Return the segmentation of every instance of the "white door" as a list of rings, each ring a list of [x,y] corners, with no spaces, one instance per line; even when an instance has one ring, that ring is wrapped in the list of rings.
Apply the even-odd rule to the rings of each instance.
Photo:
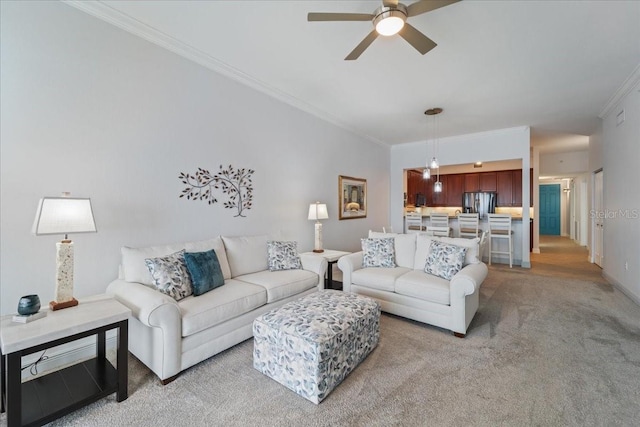
[[[593,241],[593,262],[602,268],[603,265],[603,260],[604,256],[603,251],[604,217],[603,194],[603,171],[598,171],[594,177],[594,204],[593,227],[594,238]]]

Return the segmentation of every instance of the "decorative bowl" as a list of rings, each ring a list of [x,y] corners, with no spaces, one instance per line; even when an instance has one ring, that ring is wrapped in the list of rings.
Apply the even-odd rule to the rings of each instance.
[[[41,306],[40,300],[38,295],[28,295],[20,298],[17,311],[21,315],[31,315],[36,313],[40,310]]]

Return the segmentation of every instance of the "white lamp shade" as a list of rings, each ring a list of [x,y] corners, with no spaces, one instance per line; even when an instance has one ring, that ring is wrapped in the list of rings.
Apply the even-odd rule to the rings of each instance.
[[[60,234],[82,233],[93,232],[97,231],[93,215],[90,198],[50,197],[45,197],[40,200],[32,229],[32,233],[37,235]]]
[[[327,209],[326,204],[314,203],[309,206],[308,216],[308,220],[313,220],[328,219],[328,213]]]

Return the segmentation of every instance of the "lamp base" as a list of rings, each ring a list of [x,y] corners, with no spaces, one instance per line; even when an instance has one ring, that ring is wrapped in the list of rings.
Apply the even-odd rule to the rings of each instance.
[[[74,298],[72,298],[72,300],[64,302],[59,303],[55,301],[51,301],[49,304],[51,310],[54,311],[58,310],[75,306],[76,306],[80,303]]]
[[[314,249],[313,252],[316,253],[322,253],[325,251],[322,249]]]

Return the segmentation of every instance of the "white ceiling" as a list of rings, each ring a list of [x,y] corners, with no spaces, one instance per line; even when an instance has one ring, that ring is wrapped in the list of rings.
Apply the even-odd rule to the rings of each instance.
[[[445,108],[439,123],[439,136],[443,137],[525,125],[531,126],[533,139],[543,152],[585,149],[589,136],[596,131],[600,114],[615,93],[640,63],[640,1],[489,1],[467,0],[409,19],[411,24],[439,44],[423,57],[399,36],[380,37],[355,61],[342,60],[373,28],[370,22],[306,22],[307,12],[343,12],[372,13],[381,1],[124,1],[94,2],[72,1],[68,3],[231,77],[378,142],[389,145],[425,140],[429,131],[424,111],[432,106]]]

